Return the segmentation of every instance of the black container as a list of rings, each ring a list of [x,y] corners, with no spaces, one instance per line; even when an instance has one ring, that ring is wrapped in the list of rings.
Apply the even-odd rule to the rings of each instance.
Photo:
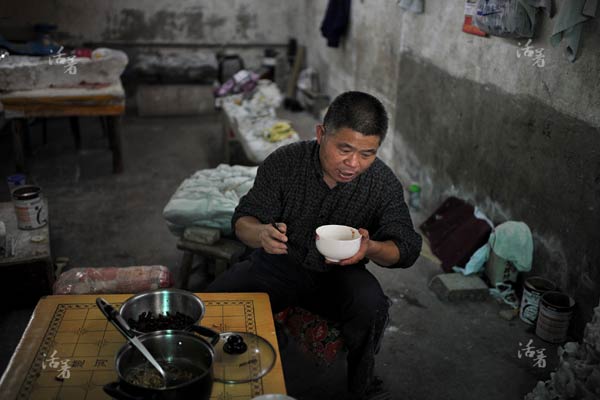
[[[157,400],[166,400],[185,399],[208,400],[211,394],[213,382],[214,349],[206,340],[190,332],[168,330],[152,332],[137,337],[161,364],[167,362],[192,373],[192,378],[183,382],[160,388],[155,388],[134,384],[128,381],[128,375],[137,368],[148,363],[141,353],[132,345],[128,343],[121,348],[116,357],[116,371],[120,381],[105,385],[104,390],[108,395],[119,400],[140,400],[144,399]]]

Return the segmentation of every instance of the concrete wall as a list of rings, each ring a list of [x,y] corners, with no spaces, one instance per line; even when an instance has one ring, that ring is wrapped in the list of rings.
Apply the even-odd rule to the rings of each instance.
[[[23,0],[5,2],[0,9],[0,33],[3,25],[31,25],[42,21],[59,25],[58,39],[72,46],[87,43],[106,44],[119,48],[138,48],[171,49],[178,46],[184,50],[208,48],[212,51],[224,46],[243,55],[248,66],[258,66],[265,46],[286,44],[290,30],[295,28],[298,13],[294,11],[298,7],[294,1],[283,8],[279,0],[263,0],[259,2],[250,0],[181,0],[177,1],[155,0],[93,0],[87,1],[65,0],[44,1]]]
[[[600,42],[596,39],[600,31],[598,21],[588,22],[583,31],[583,44],[579,59],[574,64],[566,61],[564,44],[554,49],[548,41],[555,21],[542,16],[533,47],[544,49],[545,67],[535,67],[530,59],[516,54],[519,40],[479,37],[462,33],[464,1],[426,1],[425,15],[414,15],[399,8],[396,2],[381,0],[353,0],[350,29],[340,48],[328,48],[319,31],[327,1],[304,1],[306,21],[296,33],[308,46],[308,63],[319,70],[330,96],[351,89],[371,92],[381,98],[392,116],[391,137],[384,143],[380,156],[390,164],[405,183],[416,181],[424,187],[423,200],[430,211],[447,196],[456,195],[480,206],[494,221],[521,220],[530,225],[535,237],[534,273],[550,277],[579,301],[575,333],[581,332],[585,320],[589,320],[600,293],[600,232],[600,102]]]

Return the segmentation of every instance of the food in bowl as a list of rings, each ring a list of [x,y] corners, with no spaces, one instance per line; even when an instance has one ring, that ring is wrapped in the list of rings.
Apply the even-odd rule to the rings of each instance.
[[[165,388],[165,383],[163,378],[160,374],[149,362],[146,361],[130,369],[125,376],[126,381],[134,385],[154,389]],[[169,380],[168,387],[177,386],[192,380],[196,376],[200,375],[204,372],[201,368],[193,366],[189,361],[186,362],[178,361],[178,364],[161,360],[156,360],[166,373]]]
[[[325,225],[316,228],[316,245],[317,249],[328,261],[335,262],[352,257],[359,251],[362,237],[358,230],[352,227],[341,225]]]
[[[153,312],[149,311],[150,312],[143,312],[139,314],[137,320],[129,317],[127,321],[130,327],[140,332],[150,332],[169,329],[182,330],[195,323],[195,320],[191,317],[177,311],[174,315],[167,311],[165,314],[159,314],[155,316]]]

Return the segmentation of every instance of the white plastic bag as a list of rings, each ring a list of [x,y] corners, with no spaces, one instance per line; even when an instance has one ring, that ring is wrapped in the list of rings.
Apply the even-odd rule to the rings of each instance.
[[[519,0],[477,0],[476,13],[474,17],[474,22],[477,27],[488,34],[496,36],[517,38],[521,37],[532,38],[534,33],[535,14],[534,10],[533,20],[526,9]]]

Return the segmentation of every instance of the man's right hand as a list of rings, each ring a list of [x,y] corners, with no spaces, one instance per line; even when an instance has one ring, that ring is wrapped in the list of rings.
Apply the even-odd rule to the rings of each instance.
[[[274,223],[278,227],[276,228],[271,224],[263,224],[262,228],[259,233],[259,237],[261,246],[268,254],[288,254],[286,242],[287,243],[288,239],[286,235],[287,227],[285,223]]]

